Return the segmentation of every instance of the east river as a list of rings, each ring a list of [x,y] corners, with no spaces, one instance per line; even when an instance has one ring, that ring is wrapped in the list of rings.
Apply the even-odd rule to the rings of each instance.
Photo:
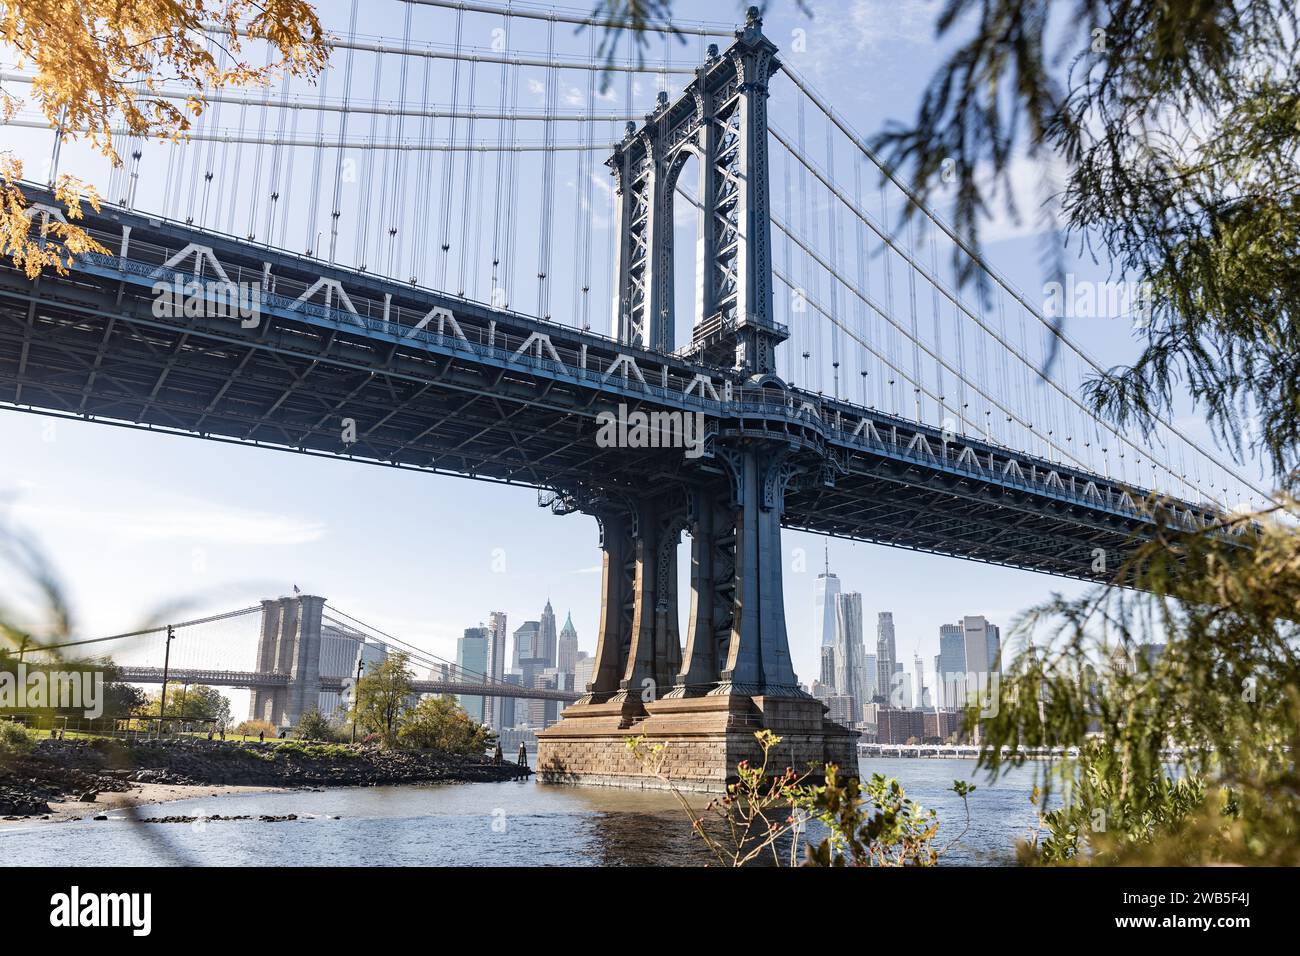
[[[182,823],[141,823],[127,810],[111,810],[108,820],[5,825],[0,831],[0,866],[206,864],[248,866],[301,865],[538,866],[707,864],[711,859],[674,797],[664,792],[543,785],[530,781],[363,788],[234,795],[183,800],[134,810],[137,817],[253,816],[253,820]],[[935,846],[944,847],[966,826],[961,800],[949,789],[956,778],[978,785],[970,800],[970,830],[941,856],[942,865],[999,865],[1013,862],[1016,840],[1029,834],[1037,816],[1029,801],[1037,764],[1028,764],[992,783],[976,772],[972,761],[953,759],[862,759],[861,771],[897,777],[911,799],[937,811],[941,828]],[[257,816],[299,816],[288,822],[261,822]],[[708,797],[691,793],[692,806],[702,806]]]

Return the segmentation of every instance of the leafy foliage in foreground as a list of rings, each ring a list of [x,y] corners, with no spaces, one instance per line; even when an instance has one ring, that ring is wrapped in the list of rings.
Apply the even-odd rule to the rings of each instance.
[[[177,140],[205,109],[207,92],[229,87],[259,85],[283,74],[313,78],[326,66],[330,47],[312,4],[303,0],[98,0],[81,0],[76,5],[56,0],[17,0],[0,5],[0,41],[17,52],[19,69],[32,69],[31,95],[44,118],[69,140],[83,139],[117,165],[122,164],[113,142],[118,133]],[[65,173],[54,182],[56,200],[65,208],[67,223],[46,218],[39,233],[32,235],[33,212],[18,184],[23,165],[8,151],[0,153],[0,251],[34,280],[46,267],[65,274],[74,256],[87,252],[108,252],[79,225],[82,197],[98,212],[101,200],[94,188]],[[11,119],[23,103],[0,84],[0,119]],[[163,95],[162,84],[175,82],[194,91],[180,106]],[[259,66],[245,58],[245,42],[266,47],[266,62]]]
[[[1287,497],[1269,519],[1243,541],[1211,532],[1169,534],[1142,549],[1133,562],[1139,592],[1102,586],[1074,601],[1058,597],[1018,621],[1015,640],[1036,639],[1050,651],[1021,652],[1007,668],[1000,713],[984,722],[983,765],[997,771],[1013,760],[1000,753],[1003,746],[1079,747],[1078,760],[1055,764],[1041,774],[1038,797],[1045,834],[1022,847],[1023,858],[1035,861],[1300,864],[1300,777],[1295,766],[1300,740],[1300,540],[1293,528],[1300,509]],[[1166,644],[1158,655],[1143,651],[1152,637]]]
[[[736,767],[736,781],[727,785],[726,793],[697,812],[664,769],[667,754],[664,744],[648,744],[644,737],[627,737],[627,746],[646,771],[658,777],[668,786],[690,819],[694,831],[721,866],[740,867],[765,859],[776,865],[796,865],[802,837],[810,819],[823,823],[830,833],[820,843],[806,845],[803,866],[930,866],[936,864],[941,854],[964,836],[966,829],[941,850],[932,846],[938,830],[937,815],[909,799],[897,780],[877,774],[863,787],[855,777],[843,778],[838,767],[830,763],[821,768],[822,784],[810,782],[812,770],[801,774],[790,768],[778,773],[769,768],[773,750],[782,739],[767,729],[755,733],[763,758],[757,765],[743,759]],[[952,789],[965,803],[969,827],[968,797],[976,787],[956,780]]]

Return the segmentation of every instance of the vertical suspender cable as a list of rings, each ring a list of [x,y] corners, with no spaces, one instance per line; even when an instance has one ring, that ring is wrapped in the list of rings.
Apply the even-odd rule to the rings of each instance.
[[[446,290],[449,264],[450,236],[450,222],[455,156],[454,151],[443,156],[444,169],[442,199],[440,213],[441,255],[439,259],[437,275],[437,288]],[[457,134],[456,108],[459,102],[459,92],[463,18],[463,7],[456,10],[456,21],[454,39],[455,59],[452,66],[452,109],[448,140],[451,145],[455,146]]]
[[[457,294],[463,297],[466,293],[468,260],[471,254],[469,246],[469,235],[470,221],[475,215],[469,207],[475,190],[474,171],[474,153],[466,153],[464,164],[461,209],[461,222]],[[467,109],[470,114],[466,126],[466,146],[473,142],[475,119],[473,115],[476,91],[477,63],[471,62],[469,68],[469,78],[467,94]]]
[[[344,174],[344,157],[346,137],[348,129],[350,98],[355,51],[349,46],[345,60],[343,107],[340,119],[335,166],[330,228],[330,243],[328,260],[331,265],[336,261],[341,211],[341,192]],[[359,0],[353,0],[350,17],[350,33],[355,34]]]
[[[365,166],[362,176],[364,183],[364,194],[361,198],[360,207],[360,219],[357,232],[361,243],[360,251],[354,254],[357,260],[357,267],[363,271],[369,269],[369,244],[371,211],[373,195],[374,171],[377,150],[367,149],[365,157]],[[383,55],[378,53],[375,57],[375,67],[372,80],[372,101],[377,104],[379,100],[383,63]],[[371,116],[369,142],[374,143],[378,138],[379,114],[377,110]]]
[[[404,216],[408,201],[407,192],[407,150],[398,148],[393,161],[396,168],[394,179],[395,185],[391,193],[387,218],[389,242],[388,262],[386,272],[389,277],[396,279],[402,274],[401,244],[405,236]],[[404,142],[409,57],[403,55],[400,59],[399,82],[399,110],[396,118],[397,128],[396,140],[399,144]],[[403,46],[409,48],[410,42],[413,4],[406,4],[403,33]]]
[[[415,250],[412,257],[410,273],[410,281],[413,285],[419,282],[422,275],[426,274],[428,250],[428,239],[433,219],[431,197],[433,177],[433,151],[425,148],[420,159],[422,172],[420,178],[422,189],[422,196],[418,209],[419,224],[415,230]],[[426,57],[424,61],[421,100],[420,142],[426,148],[430,142],[432,121],[429,115],[429,91],[433,59]]]
[[[545,320],[550,320],[548,275],[550,266],[554,197],[554,123],[553,118],[558,82],[558,71],[551,69],[547,74],[545,93],[545,106],[547,117],[544,123],[544,143],[541,200],[541,218],[539,228],[538,284],[537,315]],[[555,22],[553,18],[548,21],[547,61],[554,61],[554,36]]]
[[[501,280],[499,270],[502,258],[502,236],[505,194],[505,178],[504,173],[507,154],[504,148],[508,129],[514,127],[510,121],[500,120],[497,127],[496,186],[494,193],[494,203],[490,300],[495,305],[499,305],[501,297],[499,291]],[[506,113],[509,72],[508,58],[503,55],[500,72],[498,99],[498,111],[503,117]],[[510,31],[512,19],[508,14],[503,17],[504,24],[502,29],[503,53],[508,52],[510,47]]]
[[[320,256],[319,231],[320,191],[322,164],[325,156],[324,133],[325,106],[330,71],[326,70],[321,77],[318,101],[321,108],[318,112],[316,127],[316,143],[313,153],[310,192],[307,200],[308,214],[306,218],[306,231],[303,247],[307,255]]]

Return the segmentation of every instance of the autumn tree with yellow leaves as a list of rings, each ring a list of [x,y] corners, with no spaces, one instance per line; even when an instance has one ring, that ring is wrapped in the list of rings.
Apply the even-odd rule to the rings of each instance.
[[[0,40],[22,70],[32,70],[30,100],[66,139],[87,141],[117,165],[122,162],[114,146],[114,134],[183,139],[193,120],[204,111],[207,95],[222,88],[265,84],[278,74],[314,78],[326,65],[330,49],[313,6],[304,0],[137,0],[8,0],[0,6]],[[11,151],[0,151],[0,244],[4,255],[33,279],[48,266],[63,274],[76,254],[103,249],[78,225],[83,201],[98,210],[101,202],[94,187],[64,173],[52,184],[56,198],[66,209],[67,223],[45,218],[38,229],[21,186],[22,163]],[[0,85],[0,111],[7,122],[25,103]],[[179,104],[161,96],[161,83],[180,83],[193,93]],[[249,41],[270,53],[264,66],[253,66],[244,56]]]

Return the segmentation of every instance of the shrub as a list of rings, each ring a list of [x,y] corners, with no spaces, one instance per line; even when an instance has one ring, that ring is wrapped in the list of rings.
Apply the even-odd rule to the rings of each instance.
[[[260,733],[264,733],[268,739],[277,739],[279,730],[269,722],[260,720],[246,720],[235,727],[233,732],[236,736],[245,735],[255,737]]]
[[[0,720],[0,755],[20,754],[29,752],[35,744],[35,738],[23,725],[9,720]]]
[[[339,742],[342,738],[338,729],[330,723],[328,719],[317,710],[312,709],[302,714],[297,725],[294,730],[294,737],[299,740]]]

